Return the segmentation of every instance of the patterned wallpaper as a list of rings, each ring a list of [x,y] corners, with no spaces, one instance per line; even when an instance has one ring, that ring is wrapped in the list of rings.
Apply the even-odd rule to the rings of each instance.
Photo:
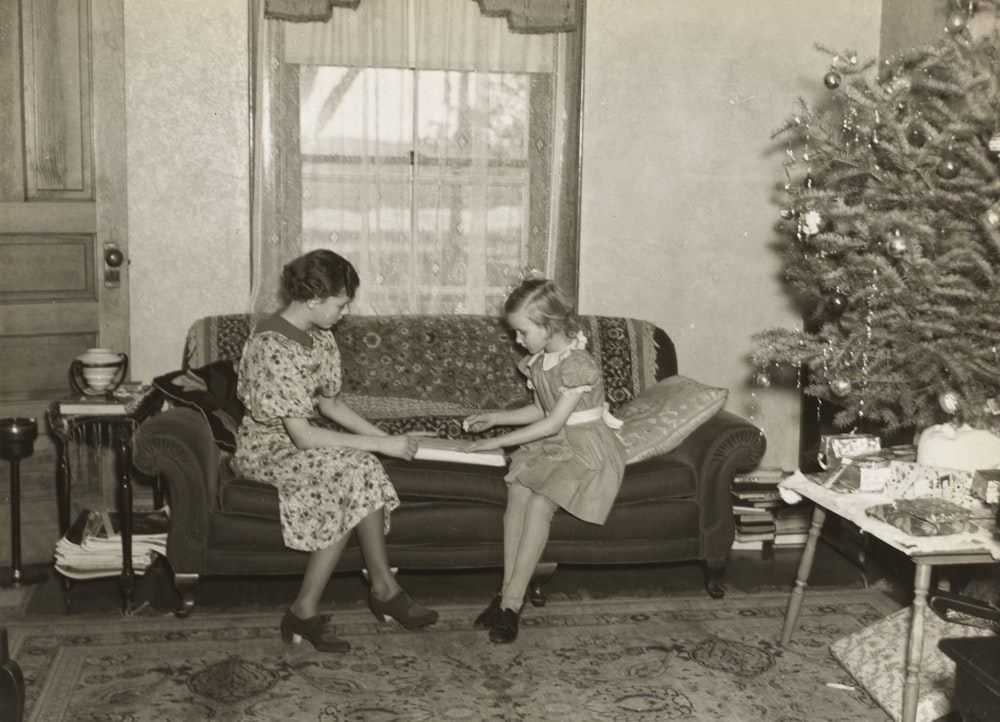
[[[180,366],[184,336],[192,320],[203,315],[246,310],[249,282],[249,166],[247,0],[125,0],[125,16],[129,237],[131,284],[132,376],[143,381]]]

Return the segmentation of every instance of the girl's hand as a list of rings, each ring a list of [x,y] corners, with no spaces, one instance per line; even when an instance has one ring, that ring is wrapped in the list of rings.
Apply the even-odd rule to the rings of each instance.
[[[380,437],[380,453],[385,455],[408,460],[412,459],[416,452],[419,444],[416,436],[404,435],[398,436],[390,436]]]
[[[463,429],[468,432],[473,433],[480,433],[489,429],[496,425],[493,415],[489,413],[470,415],[463,422]]]
[[[463,451],[473,452],[478,451],[490,451],[504,448],[497,442],[497,438],[487,438],[489,439],[484,439],[467,442],[466,446],[464,447]]]

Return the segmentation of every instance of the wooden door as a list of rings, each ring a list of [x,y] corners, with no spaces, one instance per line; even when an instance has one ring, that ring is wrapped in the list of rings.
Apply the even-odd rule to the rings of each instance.
[[[123,0],[0,0],[0,417],[25,416],[37,418],[40,432],[32,456],[20,462],[21,496],[21,555],[23,563],[49,561],[59,532],[55,498],[55,446],[44,423],[47,404],[69,394],[68,364],[86,348],[98,346],[129,352]],[[7,467],[0,470],[0,566],[9,565],[11,542]],[[101,489],[75,487],[71,517]],[[106,252],[118,249],[126,261],[116,268],[106,262]]]

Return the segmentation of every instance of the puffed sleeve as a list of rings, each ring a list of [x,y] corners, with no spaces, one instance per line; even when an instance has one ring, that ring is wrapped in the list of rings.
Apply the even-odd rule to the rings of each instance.
[[[241,361],[238,385],[238,393],[248,412],[260,422],[287,417],[310,417],[315,415],[311,389],[306,380],[315,377],[304,368],[304,360],[295,343],[276,333],[262,333],[251,337],[245,348]]]
[[[600,371],[595,361],[588,353],[580,351],[574,351],[560,363],[561,381],[559,388],[560,393],[577,393],[591,390],[600,380]]]

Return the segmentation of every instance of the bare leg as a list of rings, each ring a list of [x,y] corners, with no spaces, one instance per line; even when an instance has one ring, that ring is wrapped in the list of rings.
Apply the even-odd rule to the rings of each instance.
[[[308,619],[317,615],[320,598],[347,542],[348,536],[346,535],[329,547],[311,552],[297,597],[290,607],[292,614],[301,619]]]
[[[501,608],[519,611],[522,607],[525,594],[537,564],[541,557],[548,539],[553,516],[558,507],[555,502],[540,494],[530,492],[530,497],[527,502],[521,530],[520,541],[509,579],[505,581],[502,593]]]
[[[384,522],[384,508],[380,508],[370,514],[357,525],[356,530],[367,570],[369,574],[372,594],[381,601],[386,601],[392,598],[401,590],[392,572],[388,561],[385,543]]]
[[[517,557],[529,501],[534,496],[534,492],[517,482],[512,482],[508,488],[508,499],[503,520],[504,527],[503,533],[504,568],[502,589],[506,588],[512,576]]]

